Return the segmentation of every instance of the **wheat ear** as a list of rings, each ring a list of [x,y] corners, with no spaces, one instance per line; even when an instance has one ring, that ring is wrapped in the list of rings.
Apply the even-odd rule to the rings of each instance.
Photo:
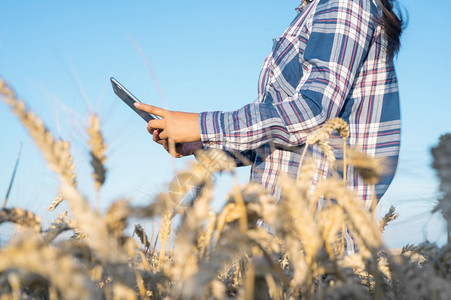
[[[150,242],[148,237],[143,227],[139,224],[136,224],[134,228],[134,232],[138,237],[145,249],[148,249],[150,246]]]
[[[160,251],[158,263],[157,270],[159,270],[164,266],[166,255],[166,244],[168,240],[171,230],[171,221],[174,214],[172,209],[171,209],[162,214],[162,218],[161,220],[159,233],[160,239]]]
[[[57,247],[53,247],[45,244],[40,236],[28,231],[20,235],[1,251],[0,260],[0,273],[4,274],[9,270],[23,270],[33,274],[37,274],[45,278],[50,288],[55,288],[62,299],[98,299],[100,293],[96,292],[96,288],[94,284],[85,273],[86,270],[75,260],[73,256],[63,251]]]
[[[376,225],[373,221],[370,213],[366,209],[361,201],[359,201],[355,193],[347,188],[345,182],[330,178],[326,181],[319,182],[314,192],[325,197],[330,197],[336,200],[339,207],[341,207],[348,219],[350,224],[354,230],[356,239],[361,239],[361,243],[359,245],[361,253],[363,256],[368,258],[371,253],[382,246],[382,241],[380,233]]]
[[[41,232],[41,219],[36,215],[29,211],[22,209],[16,208],[8,209],[4,209],[0,210],[0,224],[4,222],[11,222],[19,226],[28,227],[33,229],[37,231],[37,232]]]
[[[100,130],[100,121],[98,116],[94,114],[90,114],[90,126],[86,129],[89,136],[89,144],[91,149],[90,153],[91,159],[90,163],[94,171],[92,175],[95,182],[95,186],[97,194],[96,200],[97,204],[97,209],[100,210],[100,194],[99,196],[101,186],[104,184],[106,176],[106,170],[105,166],[106,158],[105,154],[106,150],[106,146],[104,142],[103,136]]]
[[[329,137],[335,129],[343,139],[344,147],[344,152],[346,149],[346,140],[349,136],[349,128],[347,124],[342,118],[336,117],[337,118],[330,119],[323,124],[319,130],[312,134],[308,135],[305,144],[303,152],[301,157],[299,166],[298,171],[297,178],[299,178],[301,174],[301,168],[309,145],[318,144],[326,156],[329,162],[335,161],[335,156],[333,152],[333,148],[329,145]],[[346,161],[344,161],[344,170],[346,170]],[[346,178],[346,171],[344,171],[344,178]]]
[[[51,224],[50,228],[46,231],[43,237],[44,241],[49,244],[61,233],[65,231],[70,230],[73,228],[75,222],[70,222],[66,221],[66,220],[68,213],[67,211],[62,212],[64,213],[59,214],[55,221]],[[73,224],[68,224],[71,223]]]
[[[451,158],[451,134],[448,133],[441,136],[440,139],[439,144],[435,147],[431,149],[431,153],[434,159],[432,166],[436,170],[437,174],[440,179],[440,190],[443,194],[443,195],[432,212],[441,211],[443,216],[447,222],[448,238],[448,244],[451,244]]]
[[[201,258],[205,255],[206,251],[210,244],[210,242],[213,236],[216,225],[217,218],[217,214],[215,212],[211,211],[208,214],[208,223],[207,227],[200,249],[199,254]]]
[[[70,150],[70,144],[60,139],[54,140],[52,134],[44,125],[41,119],[33,114],[31,111],[28,111],[24,102],[20,100],[12,89],[4,80],[0,78],[0,94],[3,100],[20,120],[34,140],[37,145],[41,150],[51,169],[59,174],[69,183],[76,187],[76,176],[74,172],[75,168]],[[48,209],[54,209],[58,204],[53,203]]]
[[[379,158],[372,157],[358,150],[353,148],[349,148],[347,154],[348,164],[353,166],[357,172],[367,184],[374,185],[378,183],[379,179],[383,172],[383,166],[384,168],[383,160]]]
[[[104,216],[104,220],[106,225],[108,229],[115,237],[120,238],[127,227],[127,221],[131,210],[129,204],[129,200],[125,199],[121,199],[114,202],[110,207]]]
[[[374,219],[375,215],[376,208],[378,201],[377,195],[375,190],[375,186],[379,181],[384,169],[384,160],[381,158],[376,158],[362,152],[356,149],[350,148],[348,150],[347,157],[349,165],[352,165],[365,183],[370,185],[371,193],[372,197],[371,202],[371,210]]]
[[[389,210],[379,222],[378,225],[380,231],[383,232],[386,226],[391,222],[399,217],[399,213],[395,213],[395,207],[393,206],[391,206]]]

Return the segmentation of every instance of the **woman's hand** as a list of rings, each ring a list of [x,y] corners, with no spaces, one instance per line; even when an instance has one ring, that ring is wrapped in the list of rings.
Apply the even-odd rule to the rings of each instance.
[[[175,143],[182,143],[200,141],[200,131],[198,123],[198,114],[165,110],[161,108],[140,103],[135,103],[135,107],[139,109],[158,116],[163,117],[160,119],[155,119],[148,122],[147,130],[152,134],[155,129],[160,129],[159,137],[162,139],[166,139],[171,140]]]
[[[176,158],[180,158],[186,156],[194,154],[196,150],[198,150],[203,149],[203,145],[201,141],[183,143],[173,144],[175,143],[170,144],[170,142],[166,139],[162,139],[159,137],[160,131],[161,130],[157,129],[153,131],[153,140],[157,143],[163,146],[164,149],[174,157]]]
[[[153,136],[154,141],[161,145],[174,157],[181,157],[193,154],[195,150],[203,148],[200,138],[200,131],[198,123],[198,114],[194,113],[179,112],[166,110],[161,108],[140,103],[135,103],[135,107],[139,109],[153,114],[162,117],[161,119],[156,119],[149,121],[147,128],[148,130]]]

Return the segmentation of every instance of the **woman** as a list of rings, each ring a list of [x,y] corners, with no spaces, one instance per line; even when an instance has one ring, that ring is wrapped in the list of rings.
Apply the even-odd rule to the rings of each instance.
[[[252,165],[251,180],[261,183],[277,196],[279,192],[277,186],[278,175],[282,172],[296,176],[307,135],[316,132],[327,119],[341,116],[349,125],[350,135],[348,139],[349,146],[358,147],[369,156],[384,158],[393,164],[376,186],[375,192],[378,200],[384,194],[393,177],[398,157],[400,142],[400,113],[397,80],[392,60],[399,47],[399,39],[402,29],[402,21],[393,13],[391,0],[307,0],[296,9],[300,12],[281,37],[275,39],[272,51],[264,63],[259,80],[258,103],[251,103],[233,112],[203,112],[199,114],[170,111],[142,104],[137,107],[143,110],[161,116],[161,120],[149,121],[148,129],[156,142],[164,146],[173,156],[178,157],[191,153],[193,149],[205,147],[222,149],[238,157],[245,157]],[[353,168],[348,168],[347,179],[350,188],[354,189],[370,209],[374,191],[355,173]],[[318,145],[309,149],[319,168],[313,183],[328,176],[328,163]],[[351,236],[347,234],[346,253],[355,253],[356,247]],[[338,159],[343,157],[342,149],[336,147],[335,154]],[[171,148],[169,141],[180,146]]]

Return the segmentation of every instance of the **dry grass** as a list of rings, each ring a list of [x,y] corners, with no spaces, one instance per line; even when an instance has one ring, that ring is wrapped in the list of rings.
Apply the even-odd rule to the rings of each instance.
[[[196,153],[196,161],[169,183],[167,191],[160,193],[151,204],[143,207],[134,206],[132,201],[125,199],[115,200],[104,215],[90,205],[77,188],[69,144],[55,139],[40,119],[33,115],[5,82],[0,79],[0,97],[19,118],[39,146],[51,169],[59,175],[61,182],[61,198],[68,201],[70,212],[59,215],[48,229],[42,230],[39,218],[32,213],[15,208],[0,210],[0,222],[13,222],[22,229],[11,242],[0,250],[0,299],[295,299],[447,299],[451,293],[451,246],[438,247],[427,243],[406,248],[411,255],[389,253],[382,244],[381,231],[397,216],[392,208],[378,223],[342,180],[334,177],[319,182],[313,192],[309,184],[317,170],[310,158],[304,156],[297,181],[282,175],[280,183],[282,196],[278,201],[259,184],[236,185],[230,192],[222,209],[216,214],[211,207],[214,174],[219,171],[233,173],[234,163],[223,152],[211,150]],[[94,183],[99,193],[105,180],[106,147],[103,141],[98,118],[92,115],[89,131]],[[346,123],[339,119],[330,120],[315,136],[308,137],[307,144],[318,144],[327,154],[329,161],[333,161],[333,151],[328,142],[329,135],[336,129],[345,143],[349,134]],[[354,150],[347,149],[349,160],[343,162],[345,171],[348,163],[353,165],[370,184],[377,182],[380,166],[377,161],[366,158]],[[136,224],[132,235],[126,234],[131,218],[146,221],[160,219],[159,234],[149,238],[142,225]],[[340,233],[347,228],[352,231],[359,245],[359,254],[344,256],[344,242]],[[447,216],[449,204],[444,196],[437,207]],[[442,174],[450,171],[448,164],[436,164]],[[451,147],[449,140],[442,139],[440,149]],[[318,211],[316,203],[323,198],[327,204]],[[75,234],[70,238],[59,237],[66,230]],[[449,187],[445,181],[441,190],[446,192]],[[176,227],[173,221],[176,216],[181,220]],[[435,156],[446,152],[437,149]],[[425,259],[417,261],[418,254]]]

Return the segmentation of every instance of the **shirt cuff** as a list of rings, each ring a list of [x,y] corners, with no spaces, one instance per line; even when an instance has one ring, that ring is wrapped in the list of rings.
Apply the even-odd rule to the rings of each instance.
[[[211,111],[209,112],[201,112],[199,115],[199,124],[201,139],[204,147],[213,148],[224,150],[224,135],[225,131],[224,124],[224,113],[219,111]]]
[[[251,165],[255,158],[255,151],[246,149],[242,150],[238,149],[238,145],[234,144],[231,132],[233,131],[233,123],[234,121],[233,112],[228,112],[212,111],[210,112],[203,112],[199,114],[199,124],[201,139],[204,149],[213,148],[222,150],[234,160],[237,167]]]

